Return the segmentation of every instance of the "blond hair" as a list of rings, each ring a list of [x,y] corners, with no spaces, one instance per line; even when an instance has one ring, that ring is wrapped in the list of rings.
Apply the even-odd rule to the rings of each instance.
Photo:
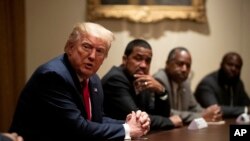
[[[98,38],[105,42],[106,42],[107,48],[107,52],[110,49],[112,41],[115,39],[114,36],[114,34],[109,30],[102,26],[102,25],[90,22],[82,22],[84,23],[80,23],[76,24],[68,39],[67,43],[65,47],[65,51],[68,45],[73,43],[79,40],[83,37],[87,35],[90,35]]]

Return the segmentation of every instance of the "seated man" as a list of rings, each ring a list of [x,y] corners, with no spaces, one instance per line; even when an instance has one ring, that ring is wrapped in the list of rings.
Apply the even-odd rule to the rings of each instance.
[[[151,129],[169,129],[181,126],[183,121],[177,116],[173,116],[169,118],[170,110],[169,103],[167,98],[167,94],[163,86],[158,82],[151,76],[149,74],[150,65],[152,57],[152,50],[150,45],[145,40],[139,39],[135,39],[128,43],[123,56],[121,65],[117,67],[118,66],[113,66],[111,69],[102,79],[103,88],[105,97],[104,100],[104,110],[107,115],[117,119],[124,119],[128,113],[132,110],[132,111],[140,109],[145,111],[148,113],[151,120]],[[157,103],[155,106],[155,102]]]
[[[243,82],[240,78],[240,74],[243,63],[241,58],[240,55],[234,52],[230,52],[226,54],[225,54],[220,65],[220,66],[219,70],[213,72],[204,77],[198,85],[195,92],[195,96],[197,100],[203,107],[207,107],[214,104],[217,104],[221,106],[222,112],[224,117],[236,117],[244,112],[249,114],[250,112],[250,108],[246,108],[250,106],[250,100],[244,88]]]
[[[15,132],[22,136],[25,141],[78,141],[89,140],[93,141],[100,140],[121,140],[140,137],[147,133],[150,127],[150,120],[147,113],[139,110],[131,112],[122,120],[117,120],[104,116],[103,109],[103,91],[101,81],[96,73],[108,54],[109,49],[114,38],[113,33],[102,26],[98,24],[86,22],[77,24],[73,29],[68,39],[64,48],[64,53],[42,65],[36,70],[27,83],[21,93],[10,129],[10,132]]]
[[[179,115],[182,119],[184,123],[188,123],[190,122],[194,119],[199,117],[203,117],[206,121],[216,121],[221,119],[220,108],[219,106],[215,105],[213,105],[207,108],[208,109],[203,109],[196,101],[191,91],[190,83],[189,83],[187,78],[188,78],[191,67],[192,60],[189,51],[185,48],[181,47],[177,47],[172,50],[169,54],[166,63],[165,69],[160,69],[154,76],[158,81],[164,85],[167,92],[168,92],[170,101],[171,109],[172,114]]]

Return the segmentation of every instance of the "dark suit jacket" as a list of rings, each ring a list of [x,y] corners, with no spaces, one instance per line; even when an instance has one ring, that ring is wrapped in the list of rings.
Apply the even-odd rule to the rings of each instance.
[[[69,63],[66,53],[62,56],[60,56],[39,67],[34,73],[24,88],[20,96],[12,124],[10,130],[12,132],[16,132],[22,136],[23,136],[25,141],[73,141],[115,139],[124,139],[125,131],[122,124],[124,121],[115,120],[103,116],[103,92],[100,79],[97,75],[90,76],[89,85],[92,108],[92,121],[86,120],[86,113],[82,99],[80,82],[75,72]]]
[[[248,106],[250,105],[250,101],[248,96],[246,92],[245,91],[243,84],[241,80],[236,81],[234,86],[233,87],[234,95],[232,100],[233,100],[234,105],[230,107],[230,99],[231,101],[230,95],[227,91],[225,87],[225,83],[223,82],[223,78],[219,75],[219,71],[217,71],[211,73],[202,79],[200,83],[198,85],[195,92],[195,96],[198,102],[204,107],[208,107],[208,106],[213,104],[217,104],[221,106],[224,117],[235,117],[243,113],[244,111],[244,106]]]
[[[126,73],[122,67],[116,67],[114,66],[102,79],[103,88],[105,97],[104,100],[104,110],[106,114],[114,118],[119,119],[125,119],[127,114],[128,114],[132,111],[140,110],[148,112],[151,119],[151,129],[170,129],[174,127],[172,122],[169,119],[170,109],[168,100],[162,100],[158,97],[153,97],[152,92],[146,91],[136,95],[133,84],[134,79],[127,73]]]

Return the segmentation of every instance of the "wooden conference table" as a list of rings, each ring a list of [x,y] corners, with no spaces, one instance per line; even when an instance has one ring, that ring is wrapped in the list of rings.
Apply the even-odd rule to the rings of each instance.
[[[209,124],[208,127],[200,129],[193,130],[189,130],[187,125],[181,128],[171,129],[173,130],[162,131],[154,132],[150,133],[143,138],[137,140],[157,141],[229,141],[230,135],[230,124],[236,124],[235,121],[235,119],[226,119],[224,124],[217,125],[213,125]]]

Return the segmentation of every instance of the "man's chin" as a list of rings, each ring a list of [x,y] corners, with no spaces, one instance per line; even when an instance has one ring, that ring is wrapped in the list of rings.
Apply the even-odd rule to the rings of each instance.
[[[87,69],[83,70],[85,71],[81,71],[83,72],[82,75],[84,77],[88,78],[95,73],[91,70]]]
[[[187,80],[187,77],[183,78],[178,79],[178,83],[181,83]]]

